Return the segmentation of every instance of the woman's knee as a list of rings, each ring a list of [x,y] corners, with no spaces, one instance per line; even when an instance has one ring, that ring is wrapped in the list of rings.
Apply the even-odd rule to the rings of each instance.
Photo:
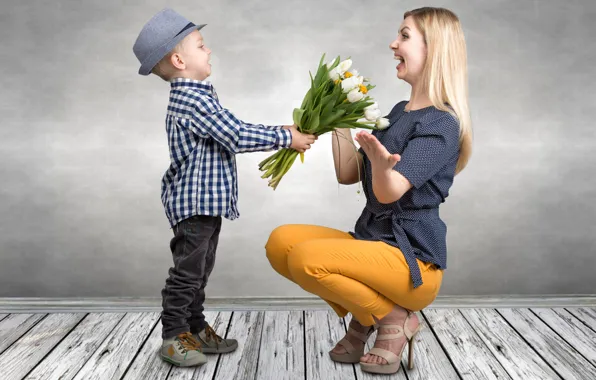
[[[272,266],[275,268],[283,263],[286,263],[287,259],[287,255],[289,248],[289,225],[283,225],[276,228],[271,232],[265,247],[267,257]]]
[[[391,300],[398,305],[412,311],[420,311],[431,305],[435,300],[439,292],[442,281],[442,271],[436,268],[435,270],[423,273],[423,285],[415,289],[402,292],[404,293],[399,297],[394,298]]]

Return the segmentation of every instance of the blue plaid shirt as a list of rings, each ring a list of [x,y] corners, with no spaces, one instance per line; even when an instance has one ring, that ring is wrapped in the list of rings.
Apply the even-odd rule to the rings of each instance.
[[[237,208],[238,192],[235,154],[244,152],[267,151],[291,146],[291,132],[278,126],[255,125],[242,122],[229,111],[221,106],[213,86],[207,81],[200,81],[184,78],[177,78],[172,81],[166,120],[171,165],[164,174],[161,185],[161,196],[166,214],[172,227],[181,221],[195,215],[222,216],[231,220],[240,216]]]

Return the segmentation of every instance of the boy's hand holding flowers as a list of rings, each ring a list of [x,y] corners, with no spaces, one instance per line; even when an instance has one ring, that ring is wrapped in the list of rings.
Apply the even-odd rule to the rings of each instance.
[[[314,135],[301,133],[298,129],[296,124],[293,125],[287,125],[283,126],[283,130],[284,129],[290,130],[292,137],[292,142],[290,148],[295,150],[300,153],[304,153],[306,150],[310,149],[312,145],[318,137]]]

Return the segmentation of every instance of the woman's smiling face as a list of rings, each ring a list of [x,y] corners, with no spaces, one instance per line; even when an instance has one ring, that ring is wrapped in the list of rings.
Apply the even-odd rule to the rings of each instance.
[[[413,86],[417,83],[420,78],[423,71],[427,55],[427,48],[422,33],[416,26],[413,18],[409,16],[404,20],[400,26],[397,38],[389,45],[394,54],[394,59],[399,61],[397,68],[397,77],[407,82]]]

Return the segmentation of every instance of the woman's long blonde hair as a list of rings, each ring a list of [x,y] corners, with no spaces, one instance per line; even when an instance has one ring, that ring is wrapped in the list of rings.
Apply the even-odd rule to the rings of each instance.
[[[404,19],[411,16],[422,34],[427,47],[428,54],[422,76],[422,90],[427,91],[433,106],[438,109],[452,113],[459,120],[460,128],[459,136],[460,152],[455,173],[461,172],[467,164],[472,152],[472,128],[468,100],[467,52],[464,36],[458,17],[452,11],[442,8],[424,7],[409,11],[404,14]]]

